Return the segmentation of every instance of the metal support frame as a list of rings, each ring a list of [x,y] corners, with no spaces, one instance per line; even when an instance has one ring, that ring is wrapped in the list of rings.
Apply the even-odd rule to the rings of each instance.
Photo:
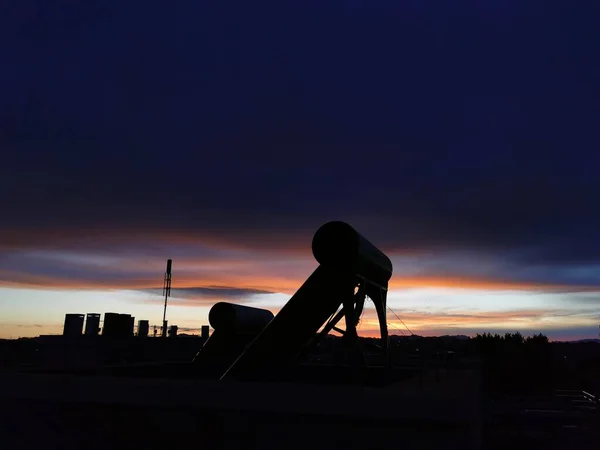
[[[321,339],[333,330],[341,334],[346,345],[354,348],[358,353],[362,367],[366,365],[362,351],[360,348],[360,343],[357,331],[357,327],[364,308],[367,295],[372,300],[375,306],[379,323],[382,346],[387,366],[391,367],[388,330],[386,312],[387,288],[371,282],[363,277],[358,277],[359,281],[356,292],[353,296],[347,298],[343,301],[340,309],[334,314],[330,318],[318,335],[318,339]],[[345,320],[346,328],[342,329],[337,326],[343,317]]]

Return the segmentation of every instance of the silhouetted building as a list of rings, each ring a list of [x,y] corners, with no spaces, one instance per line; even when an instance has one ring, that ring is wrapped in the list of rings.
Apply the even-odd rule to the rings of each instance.
[[[209,337],[209,326],[207,325],[202,325],[201,330],[201,335],[204,340],[207,340]]]
[[[116,338],[124,338],[133,336],[134,319],[131,315],[127,314],[109,313],[105,313],[103,330],[102,335],[107,337]]]
[[[119,317],[120,315],[117,313],[112,313],[108,312],[110,313],[105,313],[102,334],[104,336],[114,336],[118,334],[120,320]]]
[[[168,336],[171,337],[176,337],[177,335],[178,330],[178,326],[176,325],[172,325],[169,327]]]
[[[65,336],[81,336],[83,331],[84,319],[84,314],[66,314],[64,323],[63,334]]]
[[[139,320],[138,323],[138,328],[137,335],[140,337],[148,337],[149,331],[149,321],[147,320]]]
[[[88,313],[86,318],[85,329],[85,335],[90,335],[97,336],[100,331],[100,319],[101,315],[97,313]]]
[[[127,332],[128,336],[133,336],[134,332],[135,322],[135,317],[131,316],[128,315],[128,319]]]

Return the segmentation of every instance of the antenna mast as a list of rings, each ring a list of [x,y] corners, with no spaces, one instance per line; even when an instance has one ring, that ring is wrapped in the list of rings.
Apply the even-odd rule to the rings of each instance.
[[[166,313],[167,307],[168,297],[170,297],[171,291],[171,276],[172,260],[168,258],[167,262],[167,266],[164,278],[163,289],[163,294],[165,297],[163,316],[162,329],[162,337],[167,337],[167,328]]]

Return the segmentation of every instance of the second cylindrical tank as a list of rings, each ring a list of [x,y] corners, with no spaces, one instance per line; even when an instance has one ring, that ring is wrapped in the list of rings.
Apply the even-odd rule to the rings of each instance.
[[[273,314],[269,311],[264,309],[256,308],[225,302],[219,302],[212,307],[209,313],[209,321],[214,330],[251,331],[260,331],[274,318]]]

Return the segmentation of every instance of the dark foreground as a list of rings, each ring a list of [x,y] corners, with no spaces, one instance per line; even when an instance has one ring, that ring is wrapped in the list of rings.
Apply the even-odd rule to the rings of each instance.
[[[575,448],[583,450],[600,448],[600,417],[595,406],[576,391],[557,392],[552,396],[523,396],[491,399],[482,394],[478,371],[456,370],[438,374],[430,373],[382,387],[324,386],[295,383],[246,383],[199,380],[44,374],[6,373],[0,376],[0,441],[3,449],[84,449],[139,448],[149,449],[188,446],[224,449],[318,449],[322,448],[419,449],[521,449],[542,448],[546,450]]]
[[[206,381],[139,379],[104,377],[75,377],[63,375],[7,375],[1,378],[0,439],[5,449],[62,449],[153,448],[177,447],[190,445],[208,448],[312,449],[317,448],[431,448],[460,449],[479,448],[480,427],[478,421],[477,379],[474,374],[466,372],[428,390],[408,382],[383,388],[317,386],[283,383],[222,383]]]
[[[408,379],[385,387],[323,386],[298,383],[246,383],[199,380],[46,374],[4,373],[0,378],[0,441],[3,449],[80,449],[141,448],[147,449],[188,446],[224,449],[318,449],[322,448],[423,449],[564,449],[576,447],[583,450],[600,448],[600,417],[592,402],[585,401],[577,391],[555,393],[551,396],[490,399],[481,393],[479,374],[472,370],[455,370]]]
[[[71,342],[57,339],[8,342],[0,355],[0,449],[65,449],[160,448],[191,445],[205,448],[284,449],[330,448],[475,449],[497,450],[516,449],[600,449],[600,415],[597,404],[598,354],[596,345],[553,344],[534,349],[482,351],[472,347],[478,340],[406,339],[394,347],[399,364],[388,378],[377,370],[368,371],[365,385],[356,386],[354,376],[345,369],[325,366],[332,349],[320,349],[313,362],[295,367],[287,376],[278,375],[279,382],[217,382],[209,369],[196,370],[189,364],[200,343],[193,338],[118,342],[83,339]],[[438,359],[445,350],[462,358]],[[580,389],[588,390],[592,398],[586,397]],[[413,347],[421,349],[417,359]]]

